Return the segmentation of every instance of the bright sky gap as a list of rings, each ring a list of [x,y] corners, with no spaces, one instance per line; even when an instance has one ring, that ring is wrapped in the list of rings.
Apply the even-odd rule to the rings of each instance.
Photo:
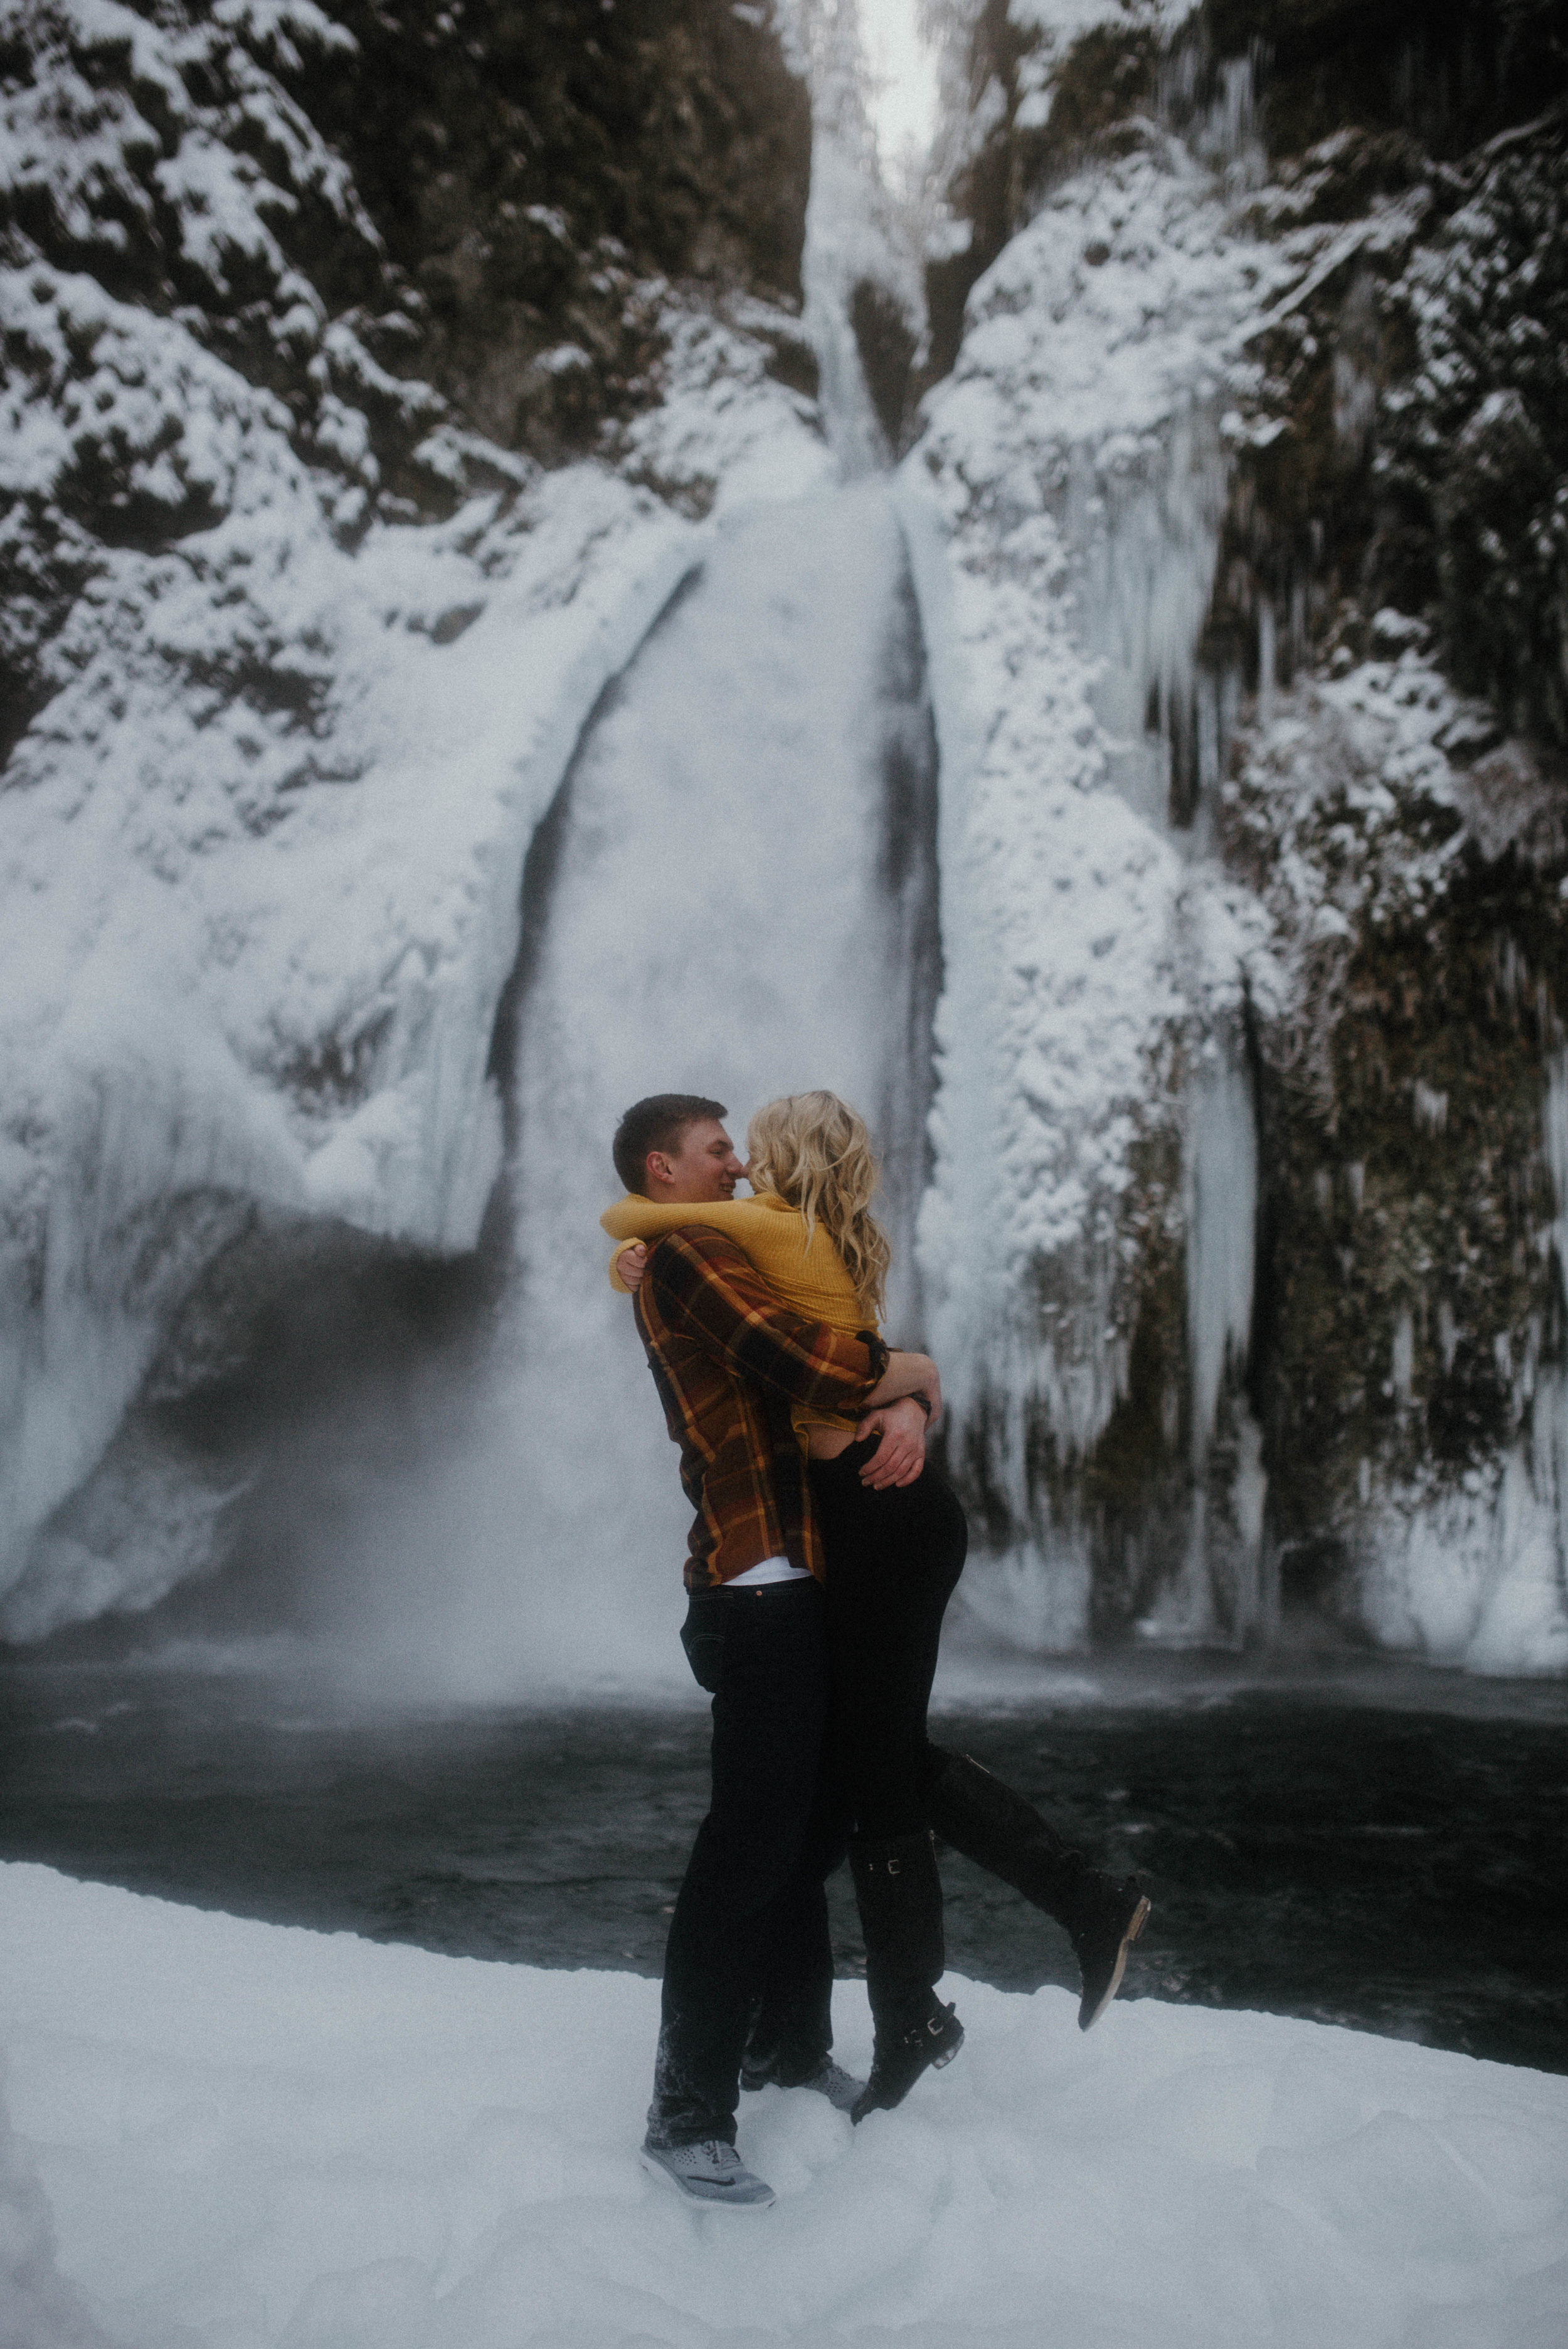
[[[918,33],[918,0],[859,0],[862,38],[872,83],[872,117],[882,161],[889,165],[913,150],[915,159],[923,158],[934,138],[937,106],[937,71],[934,52]]]

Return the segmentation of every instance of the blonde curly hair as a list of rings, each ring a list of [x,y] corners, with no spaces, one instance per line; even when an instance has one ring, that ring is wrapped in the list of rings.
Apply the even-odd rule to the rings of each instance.
[[[749,1178],[755,1191],[774,1193],[805,1216],[808,1245],[819,1221],[833,1243],[856,1289],[860,1308],[872,1323],[880,1319],[892,1252],[886,1235],[868,1209],[878,1185],[879,1167],[868,1128],[858,1113],[830,1091],[815,1091],[776,1100],[757,1112],[748,1126]]]

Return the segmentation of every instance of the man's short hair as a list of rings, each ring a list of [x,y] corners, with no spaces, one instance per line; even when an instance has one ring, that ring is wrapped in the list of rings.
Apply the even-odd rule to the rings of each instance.
[[[710,1099],[679,1093],[663,1093],[640,1100],[624,1113],[616,1130],[612,1148],[615,1169],[626,1190],[646,1195],[646,1157],[653,1150],[677,1155],[686,1129],[695,1123],[723,1119],[727,1113],[725,1105]]]

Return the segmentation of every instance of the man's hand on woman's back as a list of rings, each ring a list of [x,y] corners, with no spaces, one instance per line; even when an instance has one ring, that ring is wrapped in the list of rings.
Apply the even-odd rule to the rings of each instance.
[[[918,1479],[925,1464],[926,1417],[922,1406],[908,1396],[868,1413],[856,1428],[857,1441],[880,1434],[877,1451],[861,1471],[861,1482],[874,1491],[910,1485]]]

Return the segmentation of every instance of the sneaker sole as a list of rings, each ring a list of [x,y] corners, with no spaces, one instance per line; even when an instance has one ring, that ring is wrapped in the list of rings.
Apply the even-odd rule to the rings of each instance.
[[[1150,1912],[1150,1902],[1146,1896],[1141,1898],[1122,1938],[1110,1980],[1106,1991],[1087,2020],[1080,2017],[1080,2030],[1087,2032],[1099,2020],[1117,1994],[1123,1979],[1129,1950],[1141,1931]]]
[[[769,2189],[766,2199],[755,2199],[744,2201],[726,2199],[722,2193],[710,2195],[695,2192],[683,2184],[673,2173],[644,2153],[639,2153],[639,2160],[645,2170],[689,2206],[704,2209],[728,2209],[732,2210],[762,2210],[773,2208],[778,2197]]]

